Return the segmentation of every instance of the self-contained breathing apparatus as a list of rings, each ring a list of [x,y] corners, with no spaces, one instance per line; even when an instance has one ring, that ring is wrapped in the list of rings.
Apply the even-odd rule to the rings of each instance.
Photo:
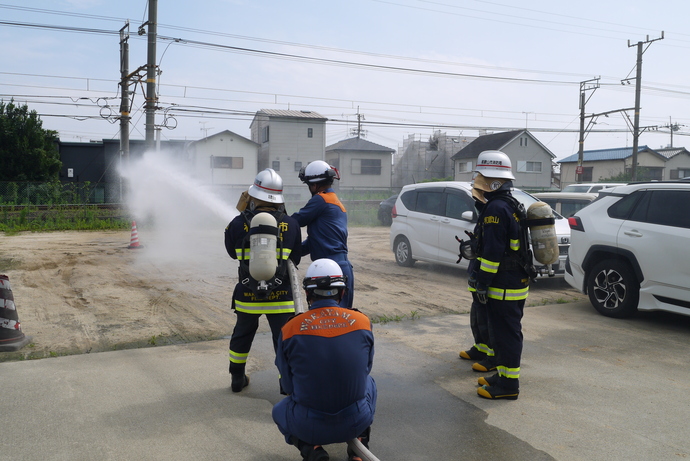
[[[509,195],[498,195],[495,199],[500,199],[509,203],[515,211],[519,224],[519,249],[516,251],[506,250],[503,258],[500,262],[498,271],[514,270],[522,270],[532,280],[536,277],[537,273],[533,263],[533,253],[530,247],[529,229],[531,225],[527,213],[523,204],[513,197]],[[476,259],[481,252],[483,245],[482,236],[476,236],[473,232],[465,231],[470,240],[462,240],[455,236],[456,239],[459,243],[459,259],[455,262],[458,263],[464,258],[470,260]],[[538,225],[545,225],[545,222],[540,221]],[[554,221],[552,216],[551,226]]]
[[[283,256],[283,243],[279,233],[277,223],[281,221],[284,214],[280,211],[254,213],[248,210],[243,213],[245,224],[249,229],[242,242],[243,257],[239,258],[239,279],[242,285],[251,290],[258,300],[266,300],[272,292],[281,286],[287,272],[287,263]]]

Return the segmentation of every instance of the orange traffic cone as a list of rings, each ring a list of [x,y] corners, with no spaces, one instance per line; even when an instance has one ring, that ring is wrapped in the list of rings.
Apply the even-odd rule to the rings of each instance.
[[[31,338],[25,336],[21,330],[21,326],[19,321],[13,294],[10,287],[9,281],[9,277],[5,275],[0,275],[0,352],[7,352],[16,351],[20,349],[30,342]]]
[[[139,242],[138,233],[135,221],[132,221],[131,237],[130,244],[128,248],[133,249],[142,248],[142,246]]]

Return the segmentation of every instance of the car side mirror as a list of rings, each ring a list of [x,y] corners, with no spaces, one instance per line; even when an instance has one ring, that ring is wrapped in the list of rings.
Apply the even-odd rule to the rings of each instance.
[[[461,214],[461,219],[465,220],[472,223],[476,221],[476,213],[473,211],[466,211]]]

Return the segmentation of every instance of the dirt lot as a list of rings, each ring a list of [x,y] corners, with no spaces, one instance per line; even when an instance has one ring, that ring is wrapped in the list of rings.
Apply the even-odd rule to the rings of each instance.
[[[222,338],[231,334],[235,317],[229,306],[232,288],[236,282],[236,264],[225,252],[221,226],[206,226],[203,230],[165,234],[144,228],[137,229],[142,249],[129,249],[131,232],[72,232],[25,234],[14,236],[0,236],[0,273],[8,274],[24,333],[33,341],[18,352],[0,352],[0,361],[139,347]],[[355,272],[355,305],[376,321],[394,321],[443,314],[467,314],[470,295],[466,290],[465,270],[418,263],[410,269],[396,265],[388,240],[389,229],[385,227],[355,227],[350,229],[350,256]],[[584,297],[571,288],[561,279],[545,279],[533,284],[527,304],[531,306],[580,300]],[[304,272],[310,262],[308,258],[300,265],[300,273]],[[267,322],[261,321],[261,328],[267,330]]]

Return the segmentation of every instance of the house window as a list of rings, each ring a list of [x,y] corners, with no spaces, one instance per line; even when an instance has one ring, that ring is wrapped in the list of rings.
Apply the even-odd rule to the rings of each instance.
[[[528,138],[526,137],[522,138],[521,136],[520,141],[520,146],[523,147],[527,147],[528,142]]]
[[[463,173],[472,171],[472,162],[458,162],[458,173]]]
[[[300,162],[296,161],[295,163],[294,161],[294,171],[300,172],[299,171],[301,170],[302,166],[302,162]]]
[[[518,161],[518,172],[529,173],[542,173],[542,162],[526,161]]]
[[[583,167],[583,171],[581,179],[582,182],[589,182],[593,181],[593,167]]]
[[[307,130],[307,134],[308,138],[313,138],[313,128],[308,128]]]
[[[269,141],[269,126],[265,126],[262,130],[262,139],[261,137],[262,143],[265,143]]]
[[[212,169],[243,169],[243,162],[245,158],[241,157],[210,156],[211,166]]]
[[[352,175],[381,175],[381,159],[352,159]]]
[[[690,177],[690,169],[676,169],[674,170],[670,170],[670,179],[673,180],[678,179],[682,179],[688,177]]]
[[[277,172],[278,171],[280,171],[280,161],[272,161],[272,169]]]

